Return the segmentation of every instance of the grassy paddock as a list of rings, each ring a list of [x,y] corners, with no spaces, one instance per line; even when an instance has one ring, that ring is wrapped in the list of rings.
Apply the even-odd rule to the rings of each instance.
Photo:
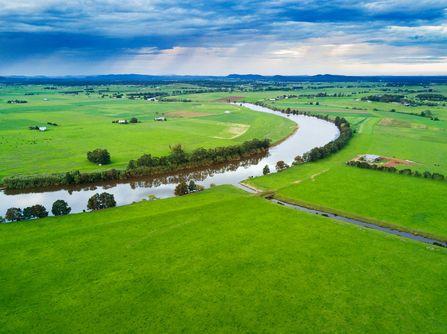
[[[295,130],[295,124],[287,119],[251,111],[247,109],[218,102],[152,102],[137,100],[102,98],[97,94],[63,95],[63,91],[39,92],[39,87],[31,86],[26,88],[20,87],[0,89],[0,174],[0,178],[14,175],[45,174],[55,172],[64,172],[72,170],[93,171],[115,168],[124,168],[130,159],[135,159],[145,153],[156,155],[167,155],[170,145],[181,144],[189,151],[199,147],[208,148],[238,144],[253,138],[269,138],[274,142],[282,139]],[[108,149],[112,157],[112,164],[100,167],[87,161],[85,153],[98,147]],[[112,124],[112,120],[129,119],[136,116],[142,123],[124,125]],[[29,100],[27,104],[8,105],[6,101],[13,98]],[[154,116],[164,113],[168,117],[168,122],[154,122]],[[43,132],[27,129],[32,125],[47,126],[49,131]],[[38,91],[39,95],[25,96],[25,92]],[[59,126],[46,125],[47,122],[57,123]]]
[[[0,260],[0,324],[3,332],[108,332],[112,329],[119,331],[185,332],[347,332],[354,333],[377,332],[385,333],[406,332],[441,333],[447,326],[447,302],[445,297],[446,251],[404,239],[284,208],[231,187],[225,186],[185,197],[143,203],[97,212],[0,226],[1,234],[0,249],[4,255]]]

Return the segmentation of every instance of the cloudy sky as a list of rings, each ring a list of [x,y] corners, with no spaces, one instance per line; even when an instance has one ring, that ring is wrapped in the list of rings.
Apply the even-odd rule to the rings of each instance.
[[[447,75],[447,0],[378,0],[374,1],[252,0],[225,1],[217,0],[199,1],[145,0],[0,0],[0,75],[73,75],[115,73],[222,75],[232,73],[246,73],[295,75],[324,73],[369,75],[380,74],[401,75],[423,74],[427,75],[442,74]]]

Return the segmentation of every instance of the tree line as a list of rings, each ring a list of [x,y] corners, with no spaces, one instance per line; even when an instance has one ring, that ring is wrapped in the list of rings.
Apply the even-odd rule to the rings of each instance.
[[[106,181],[128,180],[144,176],[164,175],[164,174],[203,167],[207,167],[218,164],[233,161],[237,161],[260,154],[265,154],[268,150],[270,143],[270,139],[253,139],[237,145],[207,149],[199,148],[189,153],[184,151],[181,145],[176,145],[172,147],[169,155],[160,157],[155,157],[149,154],[145,154],[136,160],[131,160],[125,170],[110,169],[105,171],[89,172],[72,171],[64,173],[47,174],[39,175],[5,177],[2,184],[8,189],[18,189],[37,188],[57,186],[66,186],[96,183]],[[107,162],[107,155],[104,151],[96,154],[90,154],[90,160],[96,163]],[[105,161],[101,159],[105,157]]]
[[[390,167],[381,165],[371,164],[364,161],[352,160],[345,163],[349,166],[352,166],[360,168],[382,171],[404,175],[407,175],[429,179],[440,180],[447,180],[447,178],[442,174],[434,172],[426,171],[422,172],[408,168],[402,169],[398,169],[394,167]]]
[[[0,217],[0,223],[5,222],[15,222],[27,220],[43,218],[47,217],[49,213],[43,205],[37,204],[23,209],[15,207],[10,208],[7,210],[4,218]],[[106,192],[99,194],[98,192],[89,198],[87,204],[87,209],[92,211],[115,207],[116,203],[114,195]],[[53,203],[51,212],[55,216],[68,215],[72,210],[64,200],[58,200]]]

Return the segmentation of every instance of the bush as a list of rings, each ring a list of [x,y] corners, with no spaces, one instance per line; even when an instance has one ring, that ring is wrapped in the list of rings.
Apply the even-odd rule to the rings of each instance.
[[[281,160],[276,163],[276,169],[278,172],[286,169],[289,167],[285,162]]]
[[[176,196],[182,196],[188,194],[189,192],[188,186],[184,180],[182,180],[176,187],[174,192]]]
[[[266,175],[270,173],[270,170],[268,165],[265,165],[263,169],[263,175]]]
[[[44,206],[37,204],[39,205],[34,205],[30,207],[26,207],[23,211],[23,218],[27,220],[29,219],[38,218],[43,218],[48,216],[48,212]]]
[[[90,210],[99,210],[114,207],[116,206],[116,202],[113,195],[106,192],[104,192],[100,194],[96,193],[88,200],[87,207]]]
[[[89,161],[98,164],[103,164],[101,165],[109,164],[111,161],[109,152],[105,149],[99,149],[99,148],[92,151],[91,151],[87,153],[87,157]]]
[[[52,208],[52,214],[56,216],[60,216],[69,214],[71,212],[71,208],[68,205],[64,200],[57,200],[53,203]]]
[[[138,123],[138,119],[136,117],[132,117],[130,120],[130,123]]]
[[[9,208],[6,212],[5,216],[5,220],[8,221],[14,222],[23,220],[23,213],[21,209],[20,208],[16,208],[12,207],[14,208]]]

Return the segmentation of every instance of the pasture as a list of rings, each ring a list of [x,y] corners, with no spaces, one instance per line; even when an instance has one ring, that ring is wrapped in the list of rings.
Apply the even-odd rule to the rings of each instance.
[[[349,120],[356,132],[349,145],[333,156],[317,162],[294,167],[280,173],[246,181],[251,185],[264,190],[274,190],[277,197],[312,207],[321,208],[337,213],[369,220],[377,223],[447,239],[447,218],[444,207],[447,194],[447,182],[443,181],[430,180],[403,175],[398,175],[346,166],[347,161],[360,154],[374,154],[414,161],[413,170],[435,172],[447,175],[447,110],[444,106],[430,107],[441,120],[435,121],[428,118],[412,115],[424,107],[412,107],[400,106],[393,103],[369,103],[358,99],[376,92],[372,90],[354,96],[338,98],[330,97],[281,99],[276,101],[264,100],[273,107],[306,109],[318,114],[344,117]],[[390,112],[384,110],[392,107],[401,112]],[[439,90],[444,91],[445,87],[441,86]],[[320,104],[315,105],[316,99]]]
[[[93,91],[74,87],[63,87],[46,90],[41,86],[2,86],[0,90],[0,169],[0,179],[6,176],[19,175],[42,174],[75,170],[88,171],[115,168],[125,168],[129,160],[137,158],[143,154],[164,155],[169,152],[169,147],[176,144],[182,144],[187,151],[200,147],[209,148],[237,144],[253,138],[268,138],[275,142],[285,137],[295,129],[294,123],[283,118],[254,112],[240,107],[217,102],[152,102],[144,100],[132,100],[124,97],[118,98],[113,96],[133,92],[142,92],[149,89],[130,86],[95,86]],[[110,165],[100,167],[87,161],[86,153],[96,148],[105,148],[111,153],[112,161]],[[128,120],[134,116],[141,122],[134,124],[113,124],[117,120]],[[156,92],[179,90],[178,86],[168,85],[162,89],[157,87]],[[47,127],[47,131],[43,132],[27,129],[34,125]],[[10,104],[6,102],[15,99],[29,101],[24,104]],[[155,122],[154,118],[161,115],[166,115],[167,122]],[[58,126],[47,125],[48,122],[58,124]]]
[[[3,332],[109,332],[112,327],[124,332],[299,332],[314,333],[347,332],[354,333],[377,332],[384,333],[407,332],[442,333],[447,326],[446,275],[446,250],[288,209],[228,186],[222,186],[184,197],[136,204],[102,211],[0,226],[1,232],[0,249],[3,255],[0,260],[0,325]]]

